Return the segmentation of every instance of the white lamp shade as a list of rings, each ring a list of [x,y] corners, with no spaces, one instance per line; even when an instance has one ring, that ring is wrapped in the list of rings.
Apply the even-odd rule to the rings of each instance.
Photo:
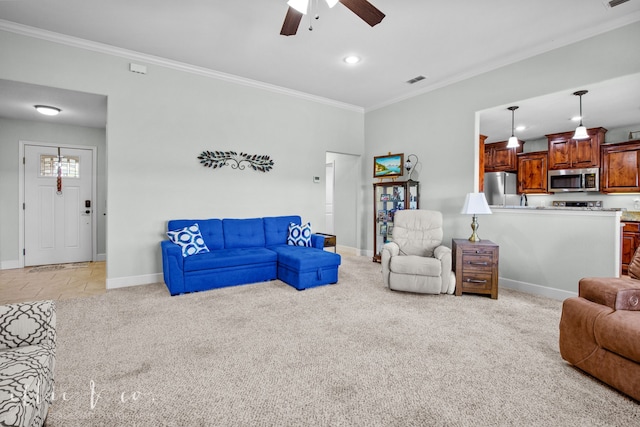
[[[573,138],[574,139],[578,140],[583,139],[589,139],[590,137],[587,132],[587,131],[586,127],[581,125],[577,127],[574,135]]]
[[[303,14],[307,14],[309,0],[289,0],[287,3],[289,6],[295,9],[299,12]]]
[[[340,0],[326,0],[326,2],[330,8],[334,7],[338,2]]]
[[[507,148],[515,148],[519,147],[519,142],[517,137],[513,136],[511,136],[508,141]]]
[[[461,211],[461,214],[470,214],[474,215],[481,214],[490,214],[492,213],[487,202],[486,198],[484,193],[467,193],[464,205]]]

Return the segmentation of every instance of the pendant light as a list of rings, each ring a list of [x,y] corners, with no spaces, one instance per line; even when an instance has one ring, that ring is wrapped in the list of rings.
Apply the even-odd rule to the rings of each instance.
[[[520,107],[516,106],[512,106],[507,109],[512,111],[512,134],[508,141],[507,148],[516,148],[520,145],[517,137],[515,137],[514,116],[514,111]]]
[[[589,92],[586,90],[582,90],[572,93],[576,96],[579,96],[580,100],[580,123],[576,130],[574,136],[573,134],[573,139],[579,140],[591,138],[590,137],[587,132],[587,130],[582,121],[582,96]]]

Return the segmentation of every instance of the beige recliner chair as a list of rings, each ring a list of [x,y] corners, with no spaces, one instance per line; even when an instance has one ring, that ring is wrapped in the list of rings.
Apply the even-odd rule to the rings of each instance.
[[[453,294],[455,287],[455,276],[452,270],[452,253],[450,248],[442,245],[443,231],[443,220],[441,212],[425,210],[403,210],[396,212],[394,218],[393,241],[387,243],[383,246],[381,256],[382,272],[385,285],[394,290],[420,293],[437,294],[444,293]]]

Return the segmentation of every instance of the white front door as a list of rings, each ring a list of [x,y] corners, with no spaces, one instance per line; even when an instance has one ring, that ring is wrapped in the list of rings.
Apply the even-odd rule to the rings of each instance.
[[[88,149],[60,148],[60,154],[57,147],[34,145],[25,145],[24,184],[25,199],[24,216],[25,266],[90,261],[92,260],[92,218],[93,204],[92,193],[93,151]],[[62,155],[60,181],[58,177],[58,154]]]

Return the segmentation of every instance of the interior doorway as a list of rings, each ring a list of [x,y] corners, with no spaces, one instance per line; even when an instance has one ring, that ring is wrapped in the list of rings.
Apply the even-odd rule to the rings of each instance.
[[[334,200],[335,178],[335,163],[334,161],[326,163],[326,169],[325,208],[325,227],[326,233],[333,234],[335,229],[334,220]]]
[[[22,221],[21,234],[23,238],[22,265],[27,266],[94,261],[96,253],[96,225],[94,211],[94,196],[96,192],[96,147],[86,147],[57,145],[46,143],[21,142],[23,170],[21,175],[22,201]]]
[[[331,152],[326,152],[326,178],[325,176],[327,205],[325,210],[327,221],[331,218],[332,224],[331,234],[337,235],[338,250],[353,252],[354,254],[358,253],[360,235],[358,234],[361,199],[361,159],[359,155]]]

